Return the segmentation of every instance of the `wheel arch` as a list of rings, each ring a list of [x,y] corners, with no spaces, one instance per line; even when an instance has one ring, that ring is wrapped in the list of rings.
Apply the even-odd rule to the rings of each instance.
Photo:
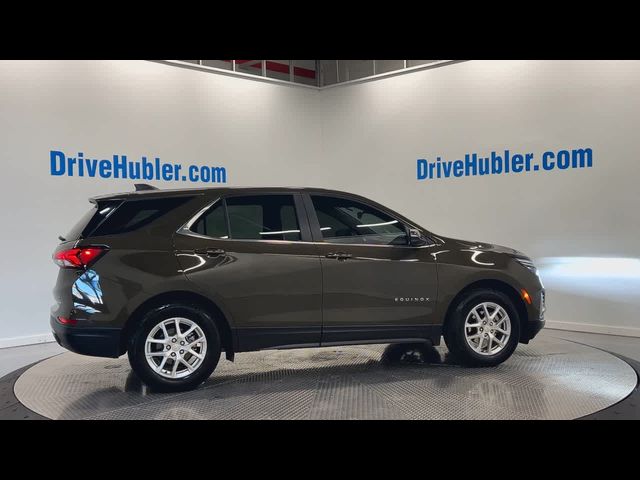
[[[528,320],[528,314],[526,306],[518,291],[511,285],[505,281],[493,279],[482,279],[470,283],[457,293],[449,303],[444,316],[443,326],[445,326],[449,320],[453,311],[460,300],[464,295],[473,290],[484,288],[493,289],[501,292],[508,296],[517,310],[520,322],[520,337],[522,338],[523,333]]]
[[[235,349],[235,338],[228,319],[220,307],[212,300],[197,293],[177,290],[160,293],[146,300],[135,309],[129,317],[123,329],[121,339],[121,353],[125,353],[128,348],[128,342],[143,315],[150,309],[171,303],[176,303],[190,305],[195,305],[203,309],[210,314],[216,325],[220,334],[223,349],[228,360],[233,360]]]

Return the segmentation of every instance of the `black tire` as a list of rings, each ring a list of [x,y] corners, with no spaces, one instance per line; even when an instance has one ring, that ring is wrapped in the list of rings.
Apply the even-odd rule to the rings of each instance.
[[[443,333],[445,342],[454,359],[463,365],[467,366],[482,367],[495,366],[505,361],[511,356],[518,344],[520,335],[520,319],[518,312],[510,298],[502,292],[490,289],[476,289],[465,294],[457,301],[445,323]],[[511,332],[506,344],[499,352],[491,355],[484,355],[477,352],[469,345],[465,336],[465,323],[467,316],[472,309],[483,302],[492,302],[502,307],[508,314],[511,326]],[[469,330],[472,334],[475,330]]]
[[[147,312],[142,318],[139,326],[130,339],[128,351],[129,362],[132,368],[141,380],[153,390],[167,392],[174,392],[194,389],[207,379],[212,373],[217,365],[221,352],[221,341],[215,322],[207,312],[195,305],[185,305],[171,304],[155,308]],[[145,354],[145,345],[147,337],[154,327],[162,321],[175,317],[184,318],[193,322],[199,326],[206,339],[206,351],[204,359],[193,372],[180,378],[167,378],[161,375],[151,368],[147,361]]]

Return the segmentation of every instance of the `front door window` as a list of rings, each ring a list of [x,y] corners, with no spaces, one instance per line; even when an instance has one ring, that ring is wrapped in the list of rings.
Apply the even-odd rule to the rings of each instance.
[[[324,241],[328,243],[345,244],[400,245],[408,245],[408,240],[405,227],[402,223],[381,211],[362,203],[347,199],[319,195],[315,196],[311,195],[312,199]]]

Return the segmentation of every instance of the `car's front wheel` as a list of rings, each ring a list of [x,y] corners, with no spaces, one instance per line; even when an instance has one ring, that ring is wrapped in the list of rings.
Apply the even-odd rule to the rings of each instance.
[[[195,388],[209,377],[217,365],[221,351],[221,342],[215,323],[207,313],[195,306],[173,305],[166,305],[151,310],[143,317],[140,325],[130,342],[128,353],[130,364],[135,372],[145,384],[158,391],[181,391]]]
[[[462,296],[454,307],[444,326],[444,337],[446,345],[455,358],[465,365],[474,366],[494,366],[503,362],[511,356],[518,344],[520,333],[520,319],[517,311],[509,297],[500,291],[488,289],[478,289],[469,292]]]

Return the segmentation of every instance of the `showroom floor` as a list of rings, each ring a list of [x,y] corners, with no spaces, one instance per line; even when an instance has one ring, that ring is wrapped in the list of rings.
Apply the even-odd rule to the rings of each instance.
[[[373,345],[255,352],[239,355],[234,363],[222,360],[213,376],[195,391],[176,394],[163,394],[150,391],[131,373],[125,357],[118,359],[102,359],[67,353],[55,344],[44,344],[0,350],[2,403],[0,417],[24,419],[40,418],[61,419],[570,419],[586,417],[611,418],[636,418],[637,373],[640,357],[640,339],[546,329],[530,345],[520,345],[511,359],[495,369],[472,369],[461,367],[451,360],[445,346]],[[24,366],[52,356],[25,371]],[[607,351],[627,357],[633,366]]]
[[[540,333],[541,338],[548,336],[570,340],[592,346],[623,355],[632,359],[640,361],[640,338],[566,331],[547,329]],[[0,377],[5,375],[19,368],[38,361],[66,351],[55,343],[48,343],[35,345],[0,349]]]
[[[605,350],[609,352],[616,353],[625,356],[634,360],[640,361],[640,338],[636,337],[631,337],[611,335],[606,335],[546,329],[539,334],[544,336],[551,335],[557,338],[562,338],[576,342],[578,342]]]
[[[1,377],[22,367],[38,361],[66,351],[56,343],[43,343],[34,345],[6,348],[0,349],[0,377]]]

